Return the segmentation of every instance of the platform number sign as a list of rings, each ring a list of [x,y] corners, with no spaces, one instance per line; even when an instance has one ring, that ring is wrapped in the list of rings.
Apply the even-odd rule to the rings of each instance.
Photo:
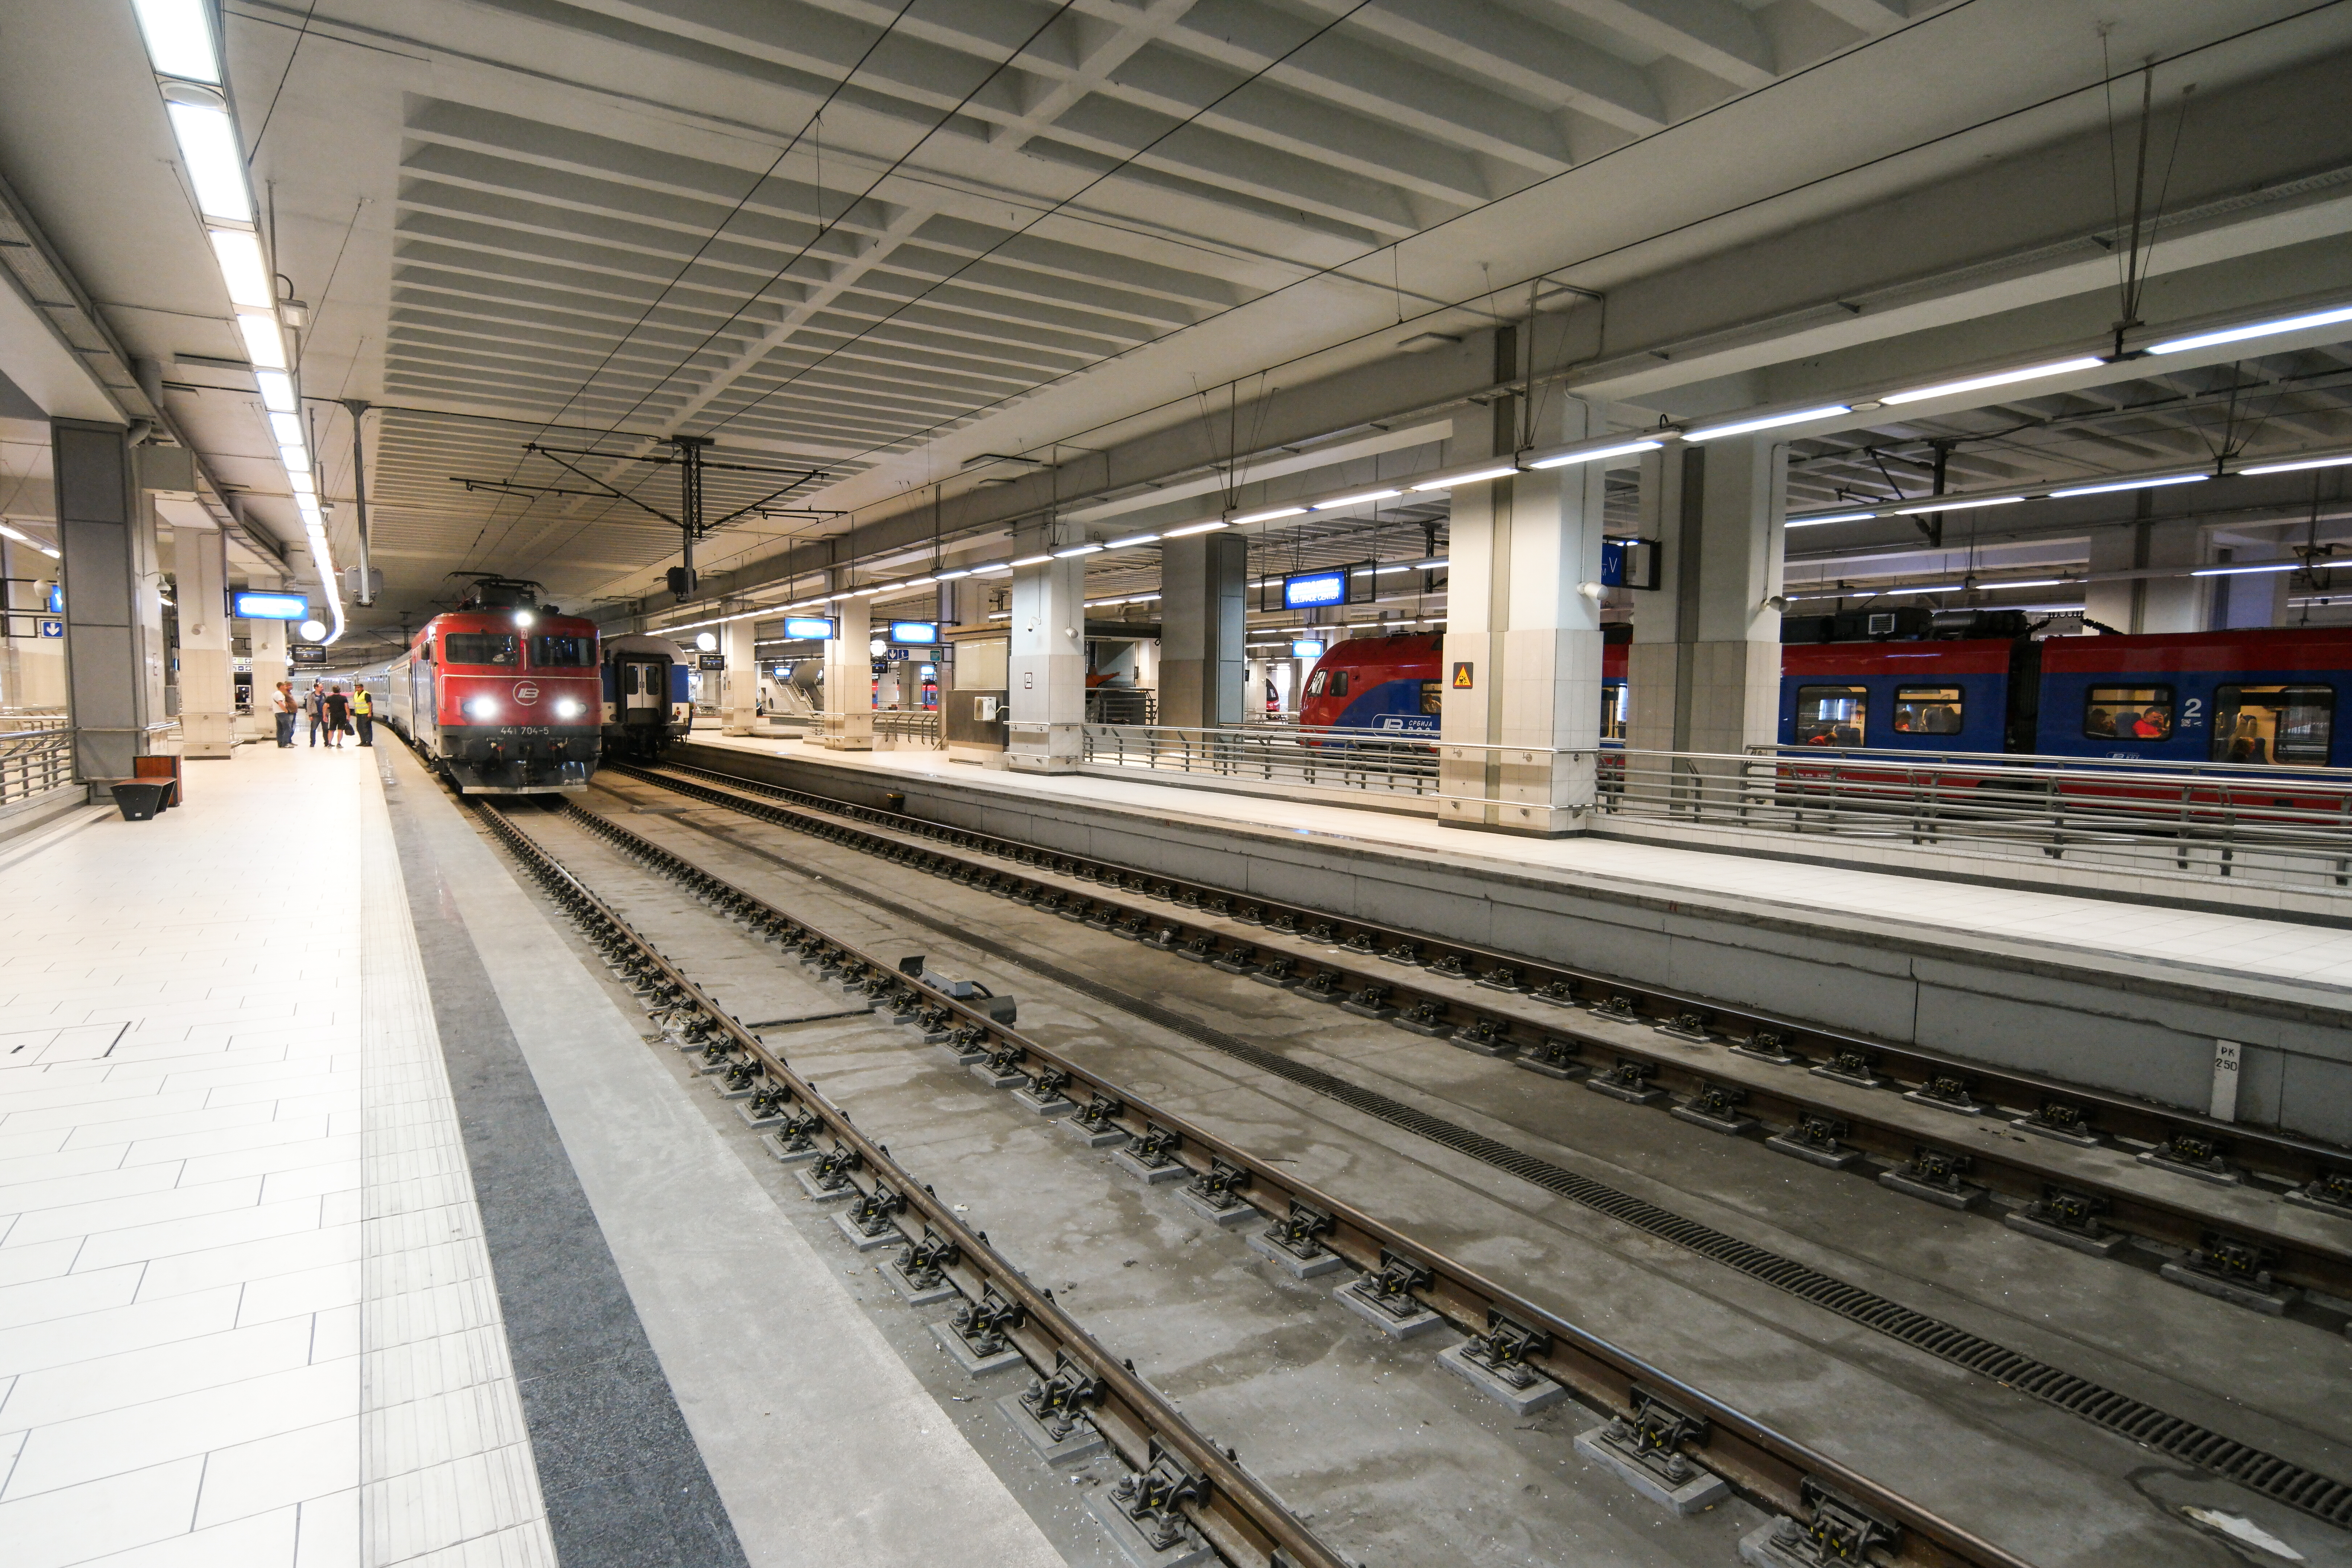
[[[65,636],[64,624],[61,618],[45,617],[39,620],[38,634],[41,638],[61,638]]]
[[[1475,665],[1467,660],[1454,663],[1450,688],[1456,690],[1470,690],[1475,689]]]

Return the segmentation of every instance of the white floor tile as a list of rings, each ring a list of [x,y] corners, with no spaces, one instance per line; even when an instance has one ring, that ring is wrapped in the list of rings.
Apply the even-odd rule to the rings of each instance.
[[[86,1313],[69,1314],[0,1331],[0,1371],[29,1372],[160,1344],[169,1344],[235,1328],[242,1287],[233,1284],[158,1301],[136,1302]]]
[[[187,1393],[221,1388],[248,1379],[310,1365],[312,1334],[310,1321],[298,1318],[104,1355],[22,1374],[0,1409],[0,1426],[34,1428],[145,1404]]]
[[[205,1461],[199,1456],[145,1469],[116,1473],[85,1485],[64,1488],[11,1501],[0,1500],[0,1541],[8,1542],[8,1568],[63,1568],[186,1533],[192,1520]]]
[[[79,1568],[289,1568],[297,1560],[299,1510],[289,1506],[268,1514],[252,1516],[206,1529],[196,1530],[125,1552],[89,1561]]]
[[[361,1482],[359,1425],[357,1416],[312,1427],[281,1432],[247,1443],[214,1450],[209,1457],[195,1513],[198,1526],[227,1521],[356,1490]]]

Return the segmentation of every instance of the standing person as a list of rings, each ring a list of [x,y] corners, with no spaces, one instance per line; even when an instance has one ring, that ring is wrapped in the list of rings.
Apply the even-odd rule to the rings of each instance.
[[[321,702],[328,721],[328,745],[331,748],[338,748],[342,744],[341,736],[349,731],[349,699],[339,687],[328,690]]]
[[[373,710],[372,694],[362,683],[358,686],[353,697],[352,710],[357,727],[360,746],[372,748]]]
[[[277,685],[272,699],[277,745],[281,749],[291,748],[295,743],[294,737],[295,724],[299,708],[290,681],[281,680]]]
[[[304,700],[304,710],[308,717],[309,744],[314,748],[320,744],[320,735],[325,723],[325,713],[322,701],[323,694],[320,684],[314,681]]]

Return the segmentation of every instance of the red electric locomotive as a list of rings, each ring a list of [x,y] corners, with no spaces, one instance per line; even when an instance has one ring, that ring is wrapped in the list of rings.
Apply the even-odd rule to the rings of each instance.
[[[435,617],[415,635],[408,650],[389,665],[388,721],[453,780],[462,794],[520,794],[584,790],[599,756],[602,695],[597,629],[592,622],[540,606],[537,584],[489,576],[472,584],[457,610]]]

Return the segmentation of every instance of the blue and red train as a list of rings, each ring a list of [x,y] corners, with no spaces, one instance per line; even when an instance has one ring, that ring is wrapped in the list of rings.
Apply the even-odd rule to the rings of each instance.
[[[1790,641],[1783,645],[1779,738],[1782,745],[1957,753],[2005,753],[2194,764],[2228,763],[2276,767],[2352,766],[2352,739],[2335,724],[2340,693],[2352,690],[2352,627],[2273,628],[2182,634],[2033,638],[2015,613],[1996,612],[1969,625],[2017,634],[1938,636],[1926,615],[1851,616],[1861,634],[1849,640]],[[1443,637],[1420,635],[1343,641],[1318,660],[1305,687],[1303,726],[1434,735],[1437,731]],[[1629,700],[1625,647],[1604,647],[1602,742],[1623,742]],[[1846,629],[1824,617],[1789,624],[1792,635],[1828,637]]]

